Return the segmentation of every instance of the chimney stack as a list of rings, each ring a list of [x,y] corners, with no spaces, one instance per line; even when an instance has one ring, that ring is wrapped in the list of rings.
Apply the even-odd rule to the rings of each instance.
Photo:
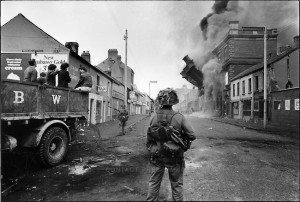
[[[89,51],[83,51],[83,54],[82,52],[81,57],[85,59],[86,61],[90,63],[90,55]]]
[[[109,49],[108,52],[108,58],[116,58],[117,59],[118,52],[117,49]]]
[[[193,61],[190,59],[188,55],[187,55],[182,59],[185,61],[186,65],[187,65],[191,62]]]
[[[66,42],[65,45],[67,48],[73,51],[77,54],[78,54],[78,50],[79,44],[76,42]]]
[[[299,35],[297,36],[295,36],[294,39],[294,46],[299,48]]]
[[[229,21],[229,26],[230,28],[229,33],[232,34],[238,34],[239,25],[239,21]]]

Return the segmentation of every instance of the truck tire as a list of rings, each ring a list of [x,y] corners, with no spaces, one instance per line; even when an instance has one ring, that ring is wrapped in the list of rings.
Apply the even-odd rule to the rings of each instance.
[[[42,137],[38,149],[39,158],[42,164],[47,167],[52,167],[60,164],[64,159],[67,153],[68,138],[66,133],[64,129],[56,126],[57,127],[52,127],[47,130]]]

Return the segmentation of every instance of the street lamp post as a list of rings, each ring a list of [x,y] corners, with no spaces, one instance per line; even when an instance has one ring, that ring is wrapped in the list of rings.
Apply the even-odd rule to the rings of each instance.
[[[150,94],[150,83],[157,83],[157,81],[149,81],[149,97],[151,97]]]
[[[124,74],[125,80],[124,78],[125,83],[125,87],[124,85],[125,89],[124,100],[125,109],[127,109],[127,45],[128,35],[127,30],[126,28],[126,32],[124,36],[125,44],[125,61]]]

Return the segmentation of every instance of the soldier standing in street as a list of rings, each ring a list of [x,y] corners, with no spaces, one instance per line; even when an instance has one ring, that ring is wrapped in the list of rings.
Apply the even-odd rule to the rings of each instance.
[[[171,182],[172,196],[173,201],[183,201],[183,171],[185,167],[184,157],[184,153],[190,146],[191,141],[195,140],[194,130],[183,115],[172,110],[172,106],[179,102],[176,92],[172,88],[168,88],[160,91],[155,101],[160,106],[152,115],[150,119],[150,125],[147,132],[147,146],[151,156],[150,160],[151,172],[148,189],[147,201],[155,201],[158,199],[159,191],[165,168],[168,169],[170,184]],[[182,147],[175,144],[172,138],[175,130],[180,136],[188,142],[187,147]],[[166,128],[170,128],[173,130],[166,130]],[[160,127],[163,125],[168,127]]]
[[[121,108],[123,108],[119,111],[118,118],[120,122],[121,129],[120,133],[123,135],[125,135],[125,126],[128,119],[129,118],[127,110],[125,109],[125,105],[121,105]]]

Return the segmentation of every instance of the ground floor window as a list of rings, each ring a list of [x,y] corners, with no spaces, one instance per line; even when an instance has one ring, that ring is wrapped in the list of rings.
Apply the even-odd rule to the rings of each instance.
[[[243,115],[246,116],[251,116],[251,100],[244,100],[243,103]]]

